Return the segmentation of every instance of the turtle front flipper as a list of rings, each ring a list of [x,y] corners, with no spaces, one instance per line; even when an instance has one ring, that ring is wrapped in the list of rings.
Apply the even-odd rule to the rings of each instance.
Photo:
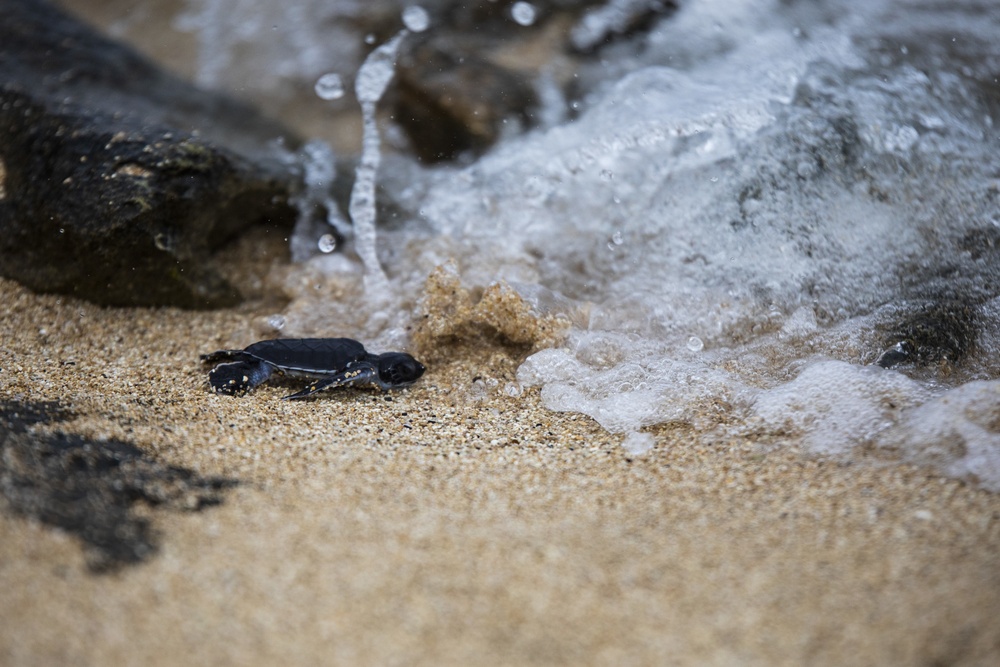
[[[220,364],[209,373],[209,381],[215,393],[231,395],[244,394],[266,381],[272,375],[273,367],[269,364],[259,361],[239,361],[237,362]]]
[[[353,366],[345,371],[316,380],[299,392],[283,397],[283,400],[291,400],[305,398],[318,392],[339,387],[369,384],[378,384],[378,370],[374,365],[368,362],[363,362]]]

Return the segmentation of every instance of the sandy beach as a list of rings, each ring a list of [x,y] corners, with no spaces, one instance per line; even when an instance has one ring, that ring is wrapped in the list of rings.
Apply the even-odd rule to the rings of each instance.
[[[448,181],[390,173],[384,189],[404,184],[415,227],[470,230],[467,240],[384,244],[391,276],[421,277],[465,242],[464,264],[480,271],[475,295],[457,297],[444,271],[425,297],[433,313],[412,332],[413,352],[429,368],[419,383],[398,392],[346,389],[303,401],[281,401],[303,383],[269,383],[240,398],[212,394],[199,355],[279,335],[268,318],[282,313],[308,330],[326,303],[348,310],[367,295],[341,288],[356,276],[289,264],[288,230],[251,230],[214,259],[248,300],[229,310],[116,309],[0,283],[0,667],[67,665],[367,665],[1000,666],[1000,495],[864,448],[827,460],[733,422],[736,411],[711,409],[697,425],[675,422],[653,426],[654,448],[636,456],[588,416],[546,410],[538,388],[511,384],[531,349],[558,341],[558,322],[533,320],[491,282],[509,274],[584,303],[595,293],[611,315],[623,296],[651,307],[650,330],[702,305],[705,322],[686,316],[691,338],[728,327],[722,342],[742,346],[740,324],[708,288],[750,293],[762,309],[807,293],[830,312],[796,324],[792,308],[747,337],[807,333],[915,295],[898,286],[960,277],[995,300],[997,172],[988,166],[998,108],[989,4],[889,3],[884,38],[872,13],[844,3],[684,3],[608,4],[609,9],[670,10],[647,46],[579,55],[563,43],[577,16],[497,51],[508,63],[547,68],[530,89],[556,94],[534,113],[559,112],[539,140]],[[259,97],[298,122],[296,132],[335,143],[341,158],[361,144],[357,109],[315,97],[311,69],[286,65],[306,53],[353,80],[362,50],[334,49],[342,33],[323,31],[345,21],[368,46],[383,36],[384,11],[346,3],[294,3],[292,9],[258,3],[138,3],[77,1],[65,3],[174,70],[211,88]],[[103,499],[119,498],[116,513],[95,517],[45,461],[59,458]],[[274,80],[291,86],[286,98],[261,93]],[[378,220],[390,239],[405,217]],[[460,42],[478,45],[488,34],[459,32]],[[355,336],[355,331],[306,331],[312,336]],[[494,268],[480,267],[514,238]],[[608,327],[626,338],[631,319]],[[282,283],[298,281],[299,302]],[[106,445],[121,459],[100,458]]]
[[[57,401],[71,414],[66,421],[33,427],[38,434],[56,430],[92,439],[130,441],[156,462],[238,481],[217,506],[193,512],[136,505],[131,510],[151,522],[157,551],[141,562],[94,574],[77,537],[10,512],[0,513],[0,663],[7,665],[203,664],[500,665],[612,664],[743,665],[990,665],[1000,658],[1000,497],[920,469],[877,460],[860,451],[852,460],[824,461],[762,443],[697,434],[681,423],[657,427],[655,449],[636,458],[587,417],[545,411],[535,388],[513,397],[503,391],[525,351],[481,341],[438,352],[421,382],[401,392],[344,391],[301,402],[280,401],[290,386],[268,384],[243,399],[211,394],[197,354],[253,342],[257,323],[275,309],[260,293],[241,309],[203,313],[163,310],[104,309],[66,297],[33,294],[11,281],[0,281],[0,316],[5,339],[0,358],[0,401]],[[473,381],[483,376],[500,382],[483,393]]]

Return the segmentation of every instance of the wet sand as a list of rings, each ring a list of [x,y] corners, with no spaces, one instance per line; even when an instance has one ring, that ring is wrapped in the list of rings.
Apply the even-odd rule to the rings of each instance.
[[[197,354],[252,342],[257,323],[276,308],[260,299],[238,310],[206,313],[104,309],[63,297],[35,295],[8,281],[0,281],[0,401],[59,401],[75,415],[67,422],[37,428],[133,442],[156,461],[240,480],[221,505],[196,512],[145,509],[157,534],[158,552],[145,562],[102,575],[89,571],[79,541],[59,530],[0,511],[0,664],[479,665],[634,664],[991,665],[1000,659],[1000,497],[914,467],[884,464],[860,452],[850,461],[821,461],[759,443],[693,434],[684,424],[659,427],[653,451],[634,458],[587,417],[546,412],[535,389],[512,398],[505,393],[524,351],[491,345],[467,345],[450,361],[438,360],[415,387],[388,396],[354,389],[305,402],[280,402],[290,386],[266,385],[247,398],[211,395]],[[470,389],[480,375],[501,381],[483,396]]]

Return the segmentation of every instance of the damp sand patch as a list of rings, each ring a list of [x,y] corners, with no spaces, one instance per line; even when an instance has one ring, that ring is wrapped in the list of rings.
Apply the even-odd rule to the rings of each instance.
[[[236,482],[220,478],[203,478],[187,468],[159,464],[132,443],[115,440],[93,440],[58,430],[46,433],[35,432],[37,426],[65,420],[70,415],[57,403],[19,403],[4,401],[0,403],[0,496],[9,512],[62,530],[74,536],[83,544],[89,568],[95,572],[105,572],[145,560],[156,552],[158,540],[149,515],[153,508],[195,511],[221,502],[223,490]]]

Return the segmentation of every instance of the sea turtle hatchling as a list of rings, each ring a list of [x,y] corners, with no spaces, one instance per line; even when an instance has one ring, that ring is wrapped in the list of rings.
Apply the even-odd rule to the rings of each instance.
[[[370,354],[361,343],[350,338],[305,338],[301,339],[276,339],[257,342],[241,350],[221,350],[200,357],[204,363],[218,363],[209,373],[209,382],[216,393],[232,395],[246,393],[269,379],[274,373],[315,379],[305,388],[282,399],[298,399],[307,397],[321,391],[343,386],[376,385],[384,391],[409,386],[422,376],[425,370],[424,366],[409,354],[393,352],[381,354]]]

